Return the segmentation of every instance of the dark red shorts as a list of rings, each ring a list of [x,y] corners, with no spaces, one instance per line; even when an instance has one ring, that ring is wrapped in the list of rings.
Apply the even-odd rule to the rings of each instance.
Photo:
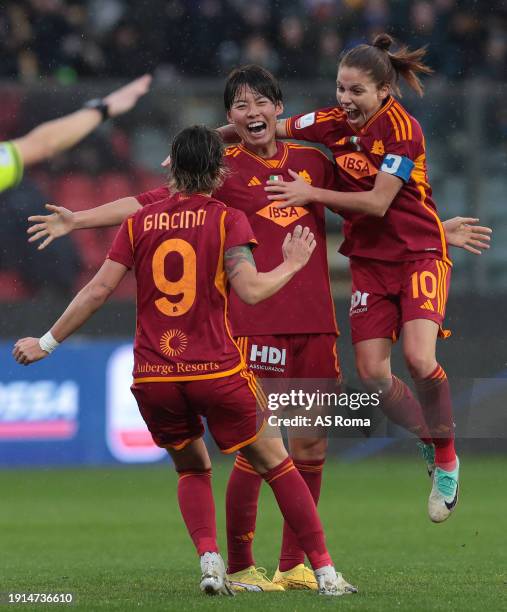
[[[259,435],[264,425],[264,413],[265,403],[262,390],[251,372],[245,370],[229,376],[196,381],[174,382],[135,383],[130,387],[138,405],[139,409],[156,444],[161,447],[180,450],[193,440],[202,437],[204,430],[202,416],[206,417],[209,430],[221,451],[225,453],[231,453],[253,442]]]
[[[435,321],[440,327],[440,335],[445,338],[451,333],[441,328],[444,318],[450,283],[451,271],[450,265],[438,259],[428,259],[405,262],[387,262],[357,258],[350,258],[350,264],[352,279],[352,292],[350,314],[351,333],[353,343],[376,338],[390,338],[394,341],[399,337],[402,327],[406,322],[417,319],[427,319]]]
[[[341,371],[337,351],[337,336],[333,334],[292,334],[284,335],[237,337],[235,339],[249,368],[260,378],[323,379],[341,379]]]

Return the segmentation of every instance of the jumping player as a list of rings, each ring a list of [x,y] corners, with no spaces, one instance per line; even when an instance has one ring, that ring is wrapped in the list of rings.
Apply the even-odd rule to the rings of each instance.
[[[444,228],[438,216],[427,176],[425,141],[420,125],[393,96],[399,93],[398,80],[400,76],[421,96],[423,92],[417,73],[429,74],[431,70],[423,63],[424,49],[410,50],[404,47],[393,53],[388,51],[393,41],[387,34],[376,36],[373,45],[360,45],[346,52],[340,59],[337,78],[337,106],[290,118],[278,126],[277,136],[320,142],[330,147],[340,171],[340,190],[323,190],[306,184],[292,172],[293,182],[268,184],[269,199],[285,201],[282,206],[299,206],[317,202],[340,212],[345,218],[345,240],[339,251],[350,258],[353,285],[350,318],[357,370],[364,383],[371,389],[380,387],[384,394],[384,408],[391,418],[417,434],[433,481],[428,503],[429,518],[435,522],[443,522],[455,508],[458,498],[459,461],[455,453],[450,388],[445,372],[436,359],[436,339],[449,334],[442,329],[451,273],[451,264]],[[419,404],[405,383],[391,373],[390,359],[392,343],[401,333],[406,362],[417,389]],[[471,243],[473,249],[488,247],[486,233],[484,238]]]
[[[272,174],[288,178],[288,168],[295,169],[317,186],[333,185],[333,168],[317,150],[298,147],[284,147],[274,139],[274,122],[282,107],[281,91],[271,75],[259,67],[251,66],[233,72],[227,83],[225,101],[230,118],[237,123],[243,141],[241,146],[228,148],[226,159],[230,174],[219,193],[222,199],[245,211],[261,243],[256,250],[256,260],[259,267],[267,264],[274,245],[283,241],[285,228],[299,219],[303,209],[291,210],[287,217],[277,216],[276,207],[270,206],[263,190],[263,183]],[[250,363],[260,377],[271,374],[311,378],[336,377],[334,309],[329,294],[328,272],[324,244],[324,217],[311,205],[303,221],[313,224],[314,233],[321,238],[310,263],[293,283],[265,303],[246,307],[232,295],[231,317],[234,333],[238,333],[241,346],[247,349],[247,357],[254,356]],[[317,588],[312,574],[303,564],[304,556],[289,528],[285,528],[280,563],[272,585],[256,570],[252,553],[252,545],[259,489],[261,480],[240,456],[235,465],[229,486],[227,500],[229,568],[235,582],[258,589],[271,590],[281,585],[285,588]],[[61,207],[47,205],[53,215],[32,217],[31,240],[44,239],[39,248],[44,248],[55,238],[77,228],[116,224],[145,204],[167,197],[167,188],[162,188],[134,198],[127,198],[92,209],[73,213]],[[325,440],[308,438],[292,442],[291,453],[315,499],[319,497],[322,469],[325,456]],[[288,357],[283,373],[279,363],[270,372],[261,360],[264,347],[285,350]],[[474,230],[460,222],[449,229],[457,246],[468,246],[475,235]],[[297,309],[292,313],[285,312],[288,300]],[[246,98],[236,97],[236,93],[246,93]]]
[[[227,316],[227,280],[240,298],[251,304],[270,297],[292,279],[307,263],[316,247],[314,235],[308,227],[297,226],[283,241],[283,262],[271,271],[257,272],[250,247],[257,242],[244,213],[227,207],[210,195],[222,181],[224,170],[222,141],[216,132],[197,126],[182,131],[172,144],[171,165],[173,195],[141,210],[123,222],[105,262],[94,278],[74,299],[52,328],[40,338],[24,338],[16,342],[13,354],[18,363],[26,365],[47,357],[59,344],[79,328],[109,297],[129,269],[134,268],[137,282],[137,316],[132,393],[156,444],[167,449],[179,474],[178,499],[183,518],[199,555],[202,573],[200,588],[208,594],[233,594],[217,547],[214,504],[211,486],[211,464],[202,436],[204,431],[200,415],[206,416],[210,431],[223,453],[232,453],[240,448],[249,462],[272,488],[283,515],[297,536],[313,567],[321,594],[339,596],[357,591],[335,571],[325,544],[323,531],[312,496],[285,449],[280,437],[260,437],[264,421],[257,409],[257,399],[262,407],[262,391],[245,365],[242,353],[230,334]]]

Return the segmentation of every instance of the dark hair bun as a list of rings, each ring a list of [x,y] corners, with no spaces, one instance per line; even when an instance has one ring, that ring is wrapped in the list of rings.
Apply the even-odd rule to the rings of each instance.
[[[372,45],[384,51],[388,51],[390,47],[393,43],[393,38],[385,33],[381,33],[375,37]]]

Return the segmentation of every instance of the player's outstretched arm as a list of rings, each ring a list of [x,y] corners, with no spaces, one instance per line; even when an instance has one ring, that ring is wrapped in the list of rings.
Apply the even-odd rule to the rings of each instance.
[[[98,108],[84,108],[68,115],[39,125],[26,135],[13,141],[24,165],[28,166],[50,158],[59,153],[72,147],[94,130],[105,118],[118,116],[132,109],[140,98],[148,91],[151,81],[151,75],[144,75],[125,86],[113,92],[101,100]]]
[[[299,270],[305,266],[316,246],[314,236],[308,227],[303,228],[299,225],[294,228],[293,234],[288,233],[282,246],[284,262],[269,272],[261,273],[257,271],[250,247],[246,245],[230,248],[225,253],[224,262],[229,281],[240,298],[245,302],[252,305],[271,296],[282,288]]]
[[[369,191],[343,192],[314,187],[309,184],[294,171],[289,169],[289,173],[294,180],[289,182],[281,181],[267,181],[265,191],[269,193],[268,199],[279,201],[278,208],[283,208],[291,206],[304,206],[310,203],[319,203],[337,212],[346,211],[357,212],[379,217],[383,217],[402,186],[404,182],[399,178],[385,172],[378,172],[373,188]]]
[[[14,345],[13,354],[15,360],[20,364],[28,365],[46,357],[64,340],[78,329],[91,317],[94,312],[100,308],[119,284],[128,269],[120,263],[107,259],[93,279],[78,293],[61,316],[46,334],[40,338],[29,337],[18,340]]]
[[[37,249],[42,250],[56,238],[66,235],[76,229],[84,229],[119,225],[128,217],[135,213],[141,206],[135,197],[125,197],[90,209],[74,212],[63,207],[50,204],[44,205],[52,214],[46,215],[34,215],[27,218],[31,224],[27,230],[29,236],[28,242],[42,240]]]
[[[462,248],[476,255],[481,255],[483,251],[489,249],[491,236],[493,230],[488,227],[475,225],[479,222],[479,218],[471,218],[455,217],[443,222],[446,238],[449,245]]]

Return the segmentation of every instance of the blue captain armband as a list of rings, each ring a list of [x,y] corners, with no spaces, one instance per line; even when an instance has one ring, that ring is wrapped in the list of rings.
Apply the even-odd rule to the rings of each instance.
[[[414,166],[414,162],[406,157],[394,154],[386,154],[380,167],[380,171],[396,176],[406,183],[410,178],[411,173]]]

